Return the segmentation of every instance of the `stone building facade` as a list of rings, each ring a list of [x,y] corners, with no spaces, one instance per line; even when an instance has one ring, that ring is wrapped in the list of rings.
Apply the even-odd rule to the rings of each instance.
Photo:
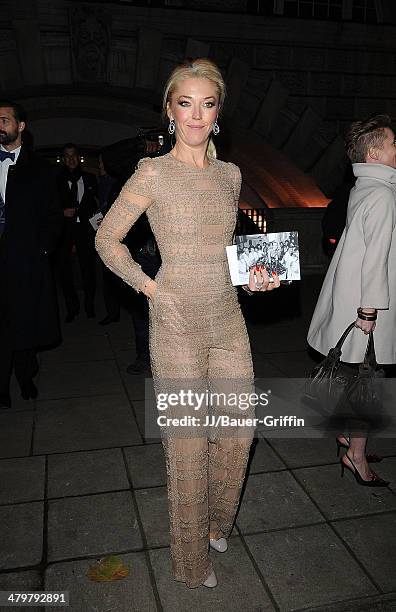
[[[376,112],[386,112],[396,116],[396,26],[394,3],[375,1],[377,23],[289,18],[284,13],[291,2],[275,0],[264,4],[272,15],[248,14],[253,5],[244,1],[222,2],[222,14],[214,0],[199,2],[180,0],[176,2],[80,2],[69,0],[2,0],[0,20],[0,85],[3,93],[21,100],[28,109],[37,146],[54,146],[65,139],[66,134],[84,143],[99,146],[135,133],[136,126],[157,123],[161,87],[171,68],[186,56],[208,55],[220,65],[226,74],[230,93],[225,113],[229,124],[255,133],[284,154],[301,170],[312,175],[323,192],[330,195],[342,179],[344,158],[341,136],[346,124],[352,120]],[[338,1],[343,7],[344,15],[352,14],[353,0]]]
[[[14,98],[23,103],[29,113],[29,125],[37,149],[55,154],[63,142],[74,141],[91,151],[136,134],[138,127],[160,125],[161,88],[171,69],[186,57],[209,56],[219,64],[226,76],[228,95],[222,118],[222,134],[228,141],[227,157],[240,165],[244,176],[241,208],[268,208],[268,229],[299,229],[304,242],[303,267],[314,270],[322,266],[320,219],[328,200],[343,180],[346,163],[342,135],[346,125],[354,119],[378,112],[396,116],[396,3],[384,0],[194,0],[17,0],[2,0],[0,7],[0,88],[2,97]],[[318,14],[326,10],[329,18],[319,20]]]

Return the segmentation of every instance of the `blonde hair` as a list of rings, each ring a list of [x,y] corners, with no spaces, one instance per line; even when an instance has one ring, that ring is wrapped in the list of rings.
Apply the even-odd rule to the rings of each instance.
[[[163,102],[163,116],[166,117],[167,105],[170,103],[172,95],[180,81],[190,78],[200,78],[210,80],[216,87],[219,100],[219,113],[223,106],[226,92],[225,82],[217,65],[207,58],[199,58],[192,60],[187,60],[173,70],[169,77],[164,89]],[[212,138],[210,138],[207,151],[209,156],[216,158],[216,149]]]

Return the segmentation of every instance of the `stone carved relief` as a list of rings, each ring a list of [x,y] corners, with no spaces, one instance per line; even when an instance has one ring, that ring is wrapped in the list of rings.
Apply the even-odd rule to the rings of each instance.
[[[135,40],[128,39],[127,41],[123,40],[113,40],[109,57],[108,66],[108,83],[112,85],[123,87],[133,87],[135,72],[137,53],[137,44]]]
[[[96,7],[81,6],[70,10],[70,20],[71,42],[73,71],[74,79],[78,81],[99,82],[107,81],[108,77],[108,64],[110,48],[111,32],[111,18],[110,14]]]
[[[11,29],[0,29],[0,52],[13,51],[15,52],[17,48],[17,44],[15,38],[15,32]]]
[[[146,125],[155,124],[158,120],[158,114],[149,108],[134,100],[120,101],[112,97],[103,98],[100,94],[101,88],[97,87],[97,95],[93,96],[76,95],[48,96],[42,96],[34,98],[24,98],[24,106],[28,113],[30,120],[46,119],[57,117],[90,117],[97,120],[103,119],[108,121],[109,116],[116,118],[114,122]]]

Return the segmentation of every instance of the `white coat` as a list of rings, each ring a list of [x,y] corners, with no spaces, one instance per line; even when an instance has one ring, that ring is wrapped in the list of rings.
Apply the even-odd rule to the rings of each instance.
[[[348,205],[346,226],[327,272],[312,319],[308,334],[308,342],[314,349],[326,355],[330,348],[334,347],[341,334],[350,323],[357,319],[357,307],[375,308],[379,310],[374,336],[374,342],[378,364],[396,364],[396,170],[381,164],[358,163],[353,165],[353,171],[358,180],[351,191]],[[352,330],[344,344],[341,360],[350,363],[358,363],[363,360],[368,337],[358,328]]]

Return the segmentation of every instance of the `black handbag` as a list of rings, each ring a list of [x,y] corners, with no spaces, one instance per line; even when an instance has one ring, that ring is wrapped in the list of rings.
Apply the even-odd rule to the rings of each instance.
[[[381,421],[381,387],[377,380],[385,376],[385,372],[377,364],[374,345],[373,332],[370,332],[363,361],[356,368],[348,364],[341,363],[342,347],[348,335],[355,326],[353,321],[342,334],[335,347],[330,350],[326,358],[314,368],[305,384],[305,399],[315,403],[321,413],[329,417],[334,427],[342,427],[346,418],[365,422],[369,428],[378,428]]]

